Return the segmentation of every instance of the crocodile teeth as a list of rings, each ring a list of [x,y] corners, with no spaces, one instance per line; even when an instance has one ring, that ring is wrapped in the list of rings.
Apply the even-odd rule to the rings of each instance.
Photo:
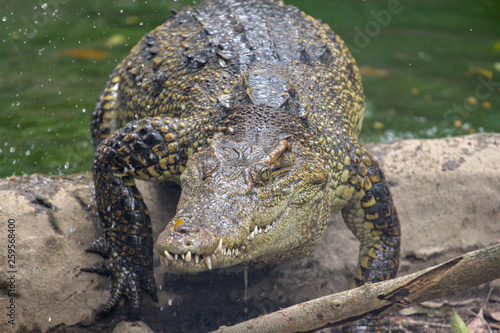
[[[248,241],[249,240],[253,240],[254,238],[254,232],[251,233],[251,234],[247,236]]]
[[[258,226],[255,226],[255,228],[253,232],[255,234],[256,234],[260,231],[259,230]]]
[[[235,250],[235,255],[238,256],[239,256],[239,251],[237,247]]]
[[[178,259],[178,254],[174,254],[174,257],[177,262]]]
[[[183,254],[181,254],[181,257],[184,261],[185,259],[185,255]]]
[[[172,261],[174,260],[174,256],[173,258],[172,256],[169,252],[165,250],[164,252],[165,256],[168,261]]]
[[[222,237],[219,242],[218,246],[216,250],[218,252],[222,252],[223,248],[222,247]]]
[[[204,258],[206,264],[209,270],[213,269],[212,268],[211,260],[209,256],[208,256]]]
[[[262,228],[259,228],[258,231],[260,235],[263,231]]]
[[[199,262],[199,257],[201,257],[197,254],[195,254],[195,263],[198,264]]]
[[[186,255],[185,256],[185,261],[189,263],[190,261],[191,263],[191,261],[192,256],[191,251],[188,251]]]

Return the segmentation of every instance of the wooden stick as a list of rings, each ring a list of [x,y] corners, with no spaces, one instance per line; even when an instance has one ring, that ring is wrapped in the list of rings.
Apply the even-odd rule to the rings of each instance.
[[[414,304],[442,297],[481,284],[500,278],[500,243],[482,249],[468,253],[439,265],[402,277],[373,284],[367,284],[358,288],[323,297],[295,305],[267,315],[249,320],[230,327],[223,326],[214,332],[220,333],[255,332],[274,332],[279,333],[309,331],[328,326],[335,326],[350,323],[369,315],[386,314]]]

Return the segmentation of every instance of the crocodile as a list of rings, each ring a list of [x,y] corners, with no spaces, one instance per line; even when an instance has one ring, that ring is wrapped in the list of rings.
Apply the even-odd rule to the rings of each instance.
[[[291,262],[307,256],[318,244],[324,234],[329,216],[340,211],[347,226],[360,241],[358,264],[350,287],[392,278],[397,274],[400,248],[400,224],[381,166],[357,140],[363,120],[364,96],[359,71],[344,42],[327,25],[280,1],[264,0],[207,0],[197,6],[182,9],[144,37],[113,71],[94,108],[91,128],[95,149],[92,168],[98,217],[105,224],[105,235],[85,250],[103,255],[104,261],[81,270],[110,275],[113,281],[110,300],[99,310],[107,314],[125,295],[133,311],[139,312],[142,294],[149,294],[155,301],[157,292],[153,271],[153,255],[155,246],[163,264],[175,271],[194,273],[233,266]],[[182,191],[174,218],[168,222],[155,244],[148,210],[135,184],[135,178],[153,181],[173,181],[179,183]]]

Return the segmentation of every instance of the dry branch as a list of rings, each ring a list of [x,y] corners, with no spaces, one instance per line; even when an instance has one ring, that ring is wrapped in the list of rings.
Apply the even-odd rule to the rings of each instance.
[[[406,276],[391,280],[363,286],[358,288],[327,296],[303,303],[229,327],[222,326],[215,332],[222,333],[253,332],[293,332],[308,331],[327,326],[334,326],[350,323],[368,315],[386,314],[417,303],[441,297],[484,283],[500,278],[500,242],[498,244],[468,253],[444,263]]]

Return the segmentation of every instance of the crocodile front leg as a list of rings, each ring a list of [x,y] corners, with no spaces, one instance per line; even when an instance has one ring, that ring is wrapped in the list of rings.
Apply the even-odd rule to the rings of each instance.
[[[95,186],[98,215],[105,225],[105,238],[99,240],[87,247],[86,251],[98,253],[106,258],[102,263],[81,269],[85,271],[111,275],[113,279],[110,299],[99,311],[99,316],[107,313],[117,305],[122,295],[127,297],[134,313],[138,313],[140,306],[140,290],[147,292],[156,302],[156,285],[153,274],[153,243],[151,222],[147,208],[135,184],[134,177],[158,181],[177,178],[182,172],[188,157],[192,152],[192,138],[189,134],[195,123],[191,121],[181,121],[177,119],[148,118],[131,122],[110,137],[102,141],[96,151],[93,166],[93,177]]]
[[[361,243],[359,252],[358,265],[351,284],[351,289],[369,282],[376,282],[390,279],[396,276],[399,264],[400,246],[400,225],[395,207],[383,173],[377,161],[362,147],[357,144],[351,152],[349,169],[351,176],[349,182],[354,188],[354,194],[352,198],[342,211],[343,218],[347,225]],[[382,329],[382,321],[370,318],[356,322],[351,329],[357,332],[378,331]]]

